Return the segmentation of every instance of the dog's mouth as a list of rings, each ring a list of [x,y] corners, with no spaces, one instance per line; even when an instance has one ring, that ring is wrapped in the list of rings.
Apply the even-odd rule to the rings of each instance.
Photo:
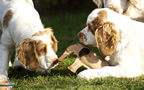
[[[58,64],[59,60],[58,59],[56,60],[52,63],[50,67],[53,67]]]
[[[54,62],[53,60],[53,62],[47,69],[39,68],[37,69],[36,73],[41,75],[49,73],[51,73],[51,69],[57,66],[59,61],[57,58]]]
[[[83,44],[85,43],[79,42],[76,44],[80,44],[84,46],[84,47],[88,47],[88,45]]]
[[[97,44],[93,45],[90,44],[88,45],[83,44],[85,43],[79,42],[76,44],[80,44],[84,46],[85,47],[92,46],[93,47],[97,47]]]
[[[56,60],[52,62],[50,66],[49,65],[48,69],[45,70],[50,70],[58,65],[58,62],[60,62],[57,58]]]

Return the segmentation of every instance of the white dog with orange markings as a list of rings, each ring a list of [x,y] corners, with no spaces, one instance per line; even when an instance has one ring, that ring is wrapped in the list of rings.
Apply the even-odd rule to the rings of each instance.
[[[105,8],[109,8],[118,13],[120,13],[129,17],[134,20],[135,20],[139,21],[144,22],[144,16],[143,18],[144,14],[144,0],[93,0],[93,1],[98,7],[99,8],[103,8],[101,7]]]
[[[110,60],[108,61],[111,66],[104,66],[103,68],[99,69],[91,69],[85,70],[79,73],[78,76],[82,78],[92,79],[98,77],[106,77],[110,76],[115,77],[125,77],[130,78],[139,76],[143,74],[144,74],[144,34],[144,23],[138,22],[134,20],[132,20],[125,16],[121,14],[119,14],[107,8],[102,8],[104,9],[96,9],[91,12],[88,17],[87,22],[87,26],[81,31],[78,34],[81,43],[82,43],[86,45],[91,45],[95,46],[99,49],[100,53],[104,55],[105,56],[109,56],[110,58]]]
[[[0,23],[1,29],[2,35],[1,33],[1,38],[0,43],[1,41],[0,48],[0,81],[7,81],[8,79],[8,63],[12,53],[15,49],[16,47],[16,53],[14,65],[15,68],[21,66],[22,66],[27,69],[32,70],[34,70],[40,73],[41,74],[49,72],[50,70],[58,64],[58,58],[56,54],[57,50],[57,41],[54,35],[53,34],[52,29],[48,28],[44,28],[44,27],[40,19],[38,12],[34,9],[32,0],[0,0]]]

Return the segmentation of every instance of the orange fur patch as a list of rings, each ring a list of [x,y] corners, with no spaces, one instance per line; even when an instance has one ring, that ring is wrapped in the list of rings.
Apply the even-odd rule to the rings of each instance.
[[[13,14],[14,13],[10,10],[8,11],[7,12],[4,17],[3,23],[3,27],[6,28],[8,27],[9,20],[12,18]]]
[[[40,40],[36,43],[37,51],[37,52],[39,56],[46,55],[47,51],[47,45]]]
[[[51,28],[47,28],[43,31],[39,31],[33,34],[32,36],[39,36],[45,34],[47,34],[49,37],[52,33],[52,29]]]
[[[22,40],[18,46],[16,50],[18,59],[19,60],[25,65],[30,67],[28,68],[31,70],[36,70],[39,66],[40,62],[39,64],[38,55],[38,54],[36,50],[36,41],[35,40],[31,40],[27,38],[23,40]]]
[[[55,53],[56,53],[58,48],[57,47],[57,41],[54,35],[51,35],[51,41],[52,39],[51,45]]]
[[[99,50],[101,53],[102,54],[105,56],[109,56],[113,54],[117,46],[118,40],[119,40],[118,33],[116,30],[115,26],[116,25],[110,22],[105,22],[103,25],[96,30],[95,35],[97,46]]]
[[[24,65],[29,66],[30,70],[36,70],[39,66],[40,62],[39,64],[39,56],[45,55],[47,52],[47,45],[43,42],[40,40],[39,41],[31,40],[27,38],[23,40],[22,40],[18,46],[16,50],[17,54],[18,60],[20,60]]]
[[[53,34],[52,29],[51,28],[47,28],[43,31],[41,31],[37,32],[31,36],[39,36],[44,34],[48,35],[51,39],[52,40],[51,45],[55,53],[56,51],[57,53],[57,41],[54,35]]]
[[[107,12],[103,10],[104,11],[100,11],[98,14],[98,17],[93,20],[92,22],[88,23],[88,29],[91,33],[92,31],[92,34],[96,35],[95,34],[96,29],[104,23],[104,21],[102,21],[107,19]]]
[[[118,8],[113,6],[111,6],[107,7],[114,11],[118,13],[120,12]]]

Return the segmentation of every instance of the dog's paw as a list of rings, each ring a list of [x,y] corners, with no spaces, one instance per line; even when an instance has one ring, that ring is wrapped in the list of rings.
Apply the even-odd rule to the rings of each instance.
[[[96,78],[101,77],[101,76],[97,70],[93,69],[89,69],[85,70],[79,73],[78,76],[78,77],[86,79],[92,79]]]
[[[8,77],[4,75],[0,75],[0,82],[4,82],[8,81]]]

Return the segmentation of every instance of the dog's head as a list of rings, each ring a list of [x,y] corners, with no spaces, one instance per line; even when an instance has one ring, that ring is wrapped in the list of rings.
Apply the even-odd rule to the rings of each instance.
[[[49,70],[56,66],[58,63],[58,58],[56,54],[57,50],[57,41],[53,34],[51,29],[49,28],[45,29],[44,31],[40,31],[34,34],[33,35],[31,38],[27,38],[21,41],[17,47],[16,50],[16,57],[24,67],[30,70],[35,70],[41,73],[45,73],[49,72]]]
[[[108,16],[108,10],[110,15],[111,10],[107,9],[97,9],[93,11],[88,17],[87,21],[87,25],[83,30],[78,33],[78,36],[80,40],[80,42],[86,45],[90,45],[98,47],[98,48],[101,53],[102,54],[106,56],[109,56],[113,54],[115,50],[119,39],[118,37],[118,33],[114,23],[110,21],[112,20],[111,19],[113,18]]]

